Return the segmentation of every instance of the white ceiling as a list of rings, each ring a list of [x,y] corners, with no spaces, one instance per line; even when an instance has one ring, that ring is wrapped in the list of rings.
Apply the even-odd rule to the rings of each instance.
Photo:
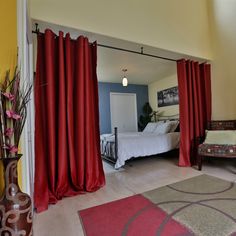
[[[129,84],[148,84],[155,81],[165,78],[176,73],[176,63],[172,61],[169,61],[138,54],[127,52],[106,48],[98,46],[97,55],[97,73],[99,81],[106,82],[121,83],[123,75],[122,69],[127,69],[126,76],[128,78]],[[97,43],[130,50],[138,52],[141,52],[141,47],[143,47],[143,53],[155,55],[174,59],[187,58],[196,60],[196,58],[173,52],[148,46],[109,37],[106,36],[71,28],[52,24],[40,21],[33,20],[32,25],[33,31],[35,27],[33,23],[37,22],[39,26],[40,31],[43,32],[46,28],[50,28],[56,33],[61,30],[65,35],[68,31],[73,39],[81,35],[88,37],[91,42],[97,41]],[[202,59],[197,58],[198,61]]]
[[[122,69],[127,69],[126,76],[128,78],[129,84],[148,84],[157,80],[171,75],[176,73],[176,63],[171,61],[167,61],[142,55],[126,52],[116,50],[112,50],[107,48],[98,47],[98,57],[97,61],[98,65],[97,70],[98,80],[104,82],[115,82],[120,83],[124,74]]]

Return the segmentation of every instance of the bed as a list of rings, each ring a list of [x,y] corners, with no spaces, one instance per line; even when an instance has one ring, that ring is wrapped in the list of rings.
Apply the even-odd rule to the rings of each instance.
[[[101,156],[102,154],[103,159],[107,160],[115,164],[115,168],[117,169],[123,166],[127,160],[133,158],[149,156],[157,154],[164,153],[179,147],[179,132],[175,132],[178,128],[178,120],[172,121],[161,121],[153,123],[149,123],[146,127],[143,132],[135,132],[119,133],[116,127],[113,134],[104,134],[100,136]]]

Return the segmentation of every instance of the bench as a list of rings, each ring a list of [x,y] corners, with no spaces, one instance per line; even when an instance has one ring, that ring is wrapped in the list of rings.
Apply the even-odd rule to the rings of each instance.
[[[204,157],[211,157],[230,158],[236,158],[236,145],[220,144],[213,144],[203,143],[198,146],[198,156],[197,158],[198,170],[202,170],[202,161]],[[210,130],[236,130],[236,120],[218,120],[216,121],[212,121],[208,122],[207,129]]]

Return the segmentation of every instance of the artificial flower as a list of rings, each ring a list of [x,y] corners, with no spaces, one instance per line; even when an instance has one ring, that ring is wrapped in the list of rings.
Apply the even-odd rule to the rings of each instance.
[[[9,152],[13,154],[18,152],[18,150],[17,146],[14,145],[10,147]]]
[[[7,128],[4,133],[6,135],[4,136],[11,137],[13,135],[14,131],[14,129],[12,128]]]
[[[0,128],[0,139],[1,141],[0,146],[0,150],[2,154],[1,158],[5,158],[16,157],[18,152],[18,147],[21,134],[26,120],[27,110],[27,103],[29,102],[31,90],[32,90],[32,85],[27,85],[23,83],[20,87],[20,71],[16,68],[13,76],[14,77],[10,76],[10,71],[6,72],[5,78],[0,84],[0,119],[1,123]]]
[[[9,99],[11,101],[12,101],[16,98],[15,97],[13,94],[6,92],[2,94]]]
[[[18,152],[18,150],[17,146],[13,145],[8,145],[8,144],[4,146],[3,147],[3,148],[8,150],[9,152],[13,154]]]
[[[16,113],[12,110],[7,110],[6,112],[7,118],[11,118],[17,120],[21,119],[21,116]]]

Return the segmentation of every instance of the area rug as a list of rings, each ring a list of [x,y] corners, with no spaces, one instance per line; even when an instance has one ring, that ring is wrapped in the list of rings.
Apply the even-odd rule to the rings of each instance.
[[[236,235],[236,184],[221,179],[206,175],[201,175],[192,178],[137,195],[94,207],[79,211],[79,215],[84,229],[85,236],[155,236],[160,235],[164,236],[189,235],[215,236],[230,235]]]

